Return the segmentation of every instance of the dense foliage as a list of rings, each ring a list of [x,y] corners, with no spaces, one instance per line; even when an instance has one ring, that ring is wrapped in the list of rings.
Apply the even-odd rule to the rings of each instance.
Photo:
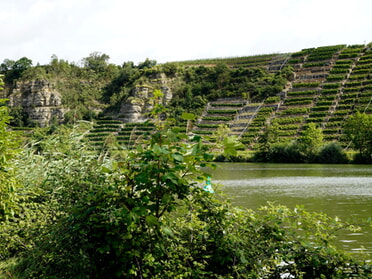
[[[14,87],[16,82],[35,80],[47,80],[55,84],[56,89],[61,93],[63,106],[69,109],[65,116],[65,123],[73,123],[78,120],[90,120],[96,117],[98,112],[118,114],[121,104],[133,95],[133,91],[136,86],[147,86],[152,90],[161,89],[161,84],[156,83],[161,75],[165,75],[171,82],[171,89],[173,93],[172,101],[169,105],[172,109],[172,117],[178,119],[183,112],[200,113],[208,101],[220,97],[232,97],[257,98],[261,99],[268,96],[272,96],[281,91],[292,69],[288,67],[275,74],[270,74],[261,67],[251,68],[235,68],[229,67],[225,64],[219,64],[212,67],[200,66],[188,67],[182,64],[172,63],[157,65],[156,61],[147,59],[137,65],[132,62],[126,62],[119,66],[109,63],[109,55],[95,52],[78,63],[70,63],[53,55],[49,64],[32,66],[32,61],[24,57],[15,62],[6,58],[0,67],[0,73],[4,74],[8,92]],[[33,126],[21,107],[14,107],[11,112],[14,117],[12,125],[17,126]]]
[[[328,143],[324,143],[322,130],[314,123],[309,123],[306,128],[296,140],[288,142],[281,142],[279,139],[279,135],[281,128],[277,122],[275,122],[271,125],[266,127],[264,132],[259,136],[259,144],[252,160],[264,162],[298,163],[312,163],[316,162],[327,163],[347,163],[348,159],[344,150],[337,142]]]
[[[173,130],[159,122],[158,128],[149,139],[131,150],[117,150],[113,153],[95,153],[84,141],[84,134],[90,127],[91,123],[81,123],[72,129],[63,127],[54,131],[37,130],[17,158],[13,157],[8,166],[14,169],[13,175],[21,186],[14,189],[14,213],[0,220],[0,276],[7,278],[278,278],[286,274],[300,278],[341,278],[350,277],[369,278],[372,273],[370,264],[336,249],[332,241],[339,230],[344,229],[358,231],[360,227],[317,213],[310,213],[300,207],[291,210],[283,206],[268,205],[255,212],[232,207],[218,192],[214,194],[204,191],[202,186],[207,177],[202,170],[212,158],[198,136],[190,138]],[[1,148],[12,135],[2,133],[0,138]],[[236,143],[226,142],[226,153]]]

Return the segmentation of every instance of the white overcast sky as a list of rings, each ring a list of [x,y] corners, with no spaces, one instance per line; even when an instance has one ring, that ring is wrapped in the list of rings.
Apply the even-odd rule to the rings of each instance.
[[[372,42],[372,0],[186,0],[0,0],[0,63],[5,59],[17,60],[22,57],[27,57],[35,63],[45,64],[49,63],[54,53],[58,58],[76,62],[96,51],[110,55],[110,63],[121,64],[126,61],[141,62],[147,58],[155,60],[160,63],[201,58],[244,56],[262,54],[294,52],[304,48],[338,44],[360,44]]]

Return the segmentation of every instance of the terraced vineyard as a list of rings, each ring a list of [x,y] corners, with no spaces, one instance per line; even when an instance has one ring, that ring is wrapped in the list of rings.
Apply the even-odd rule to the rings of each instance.
[[[221,124],[229,126],[232,135],[238,136],[247,147],[253,147],[259,135],[268,124],[277,123],[280,128],[279,134],[282,141],[289,141],[299,136],[307,123],[315,123],[323,129],[325,141],[339,141],[342,145],[347,145],[343,132],[343,126],[347,117],[358,111],[372,114],[372,51],[370,46],[360,45],[349,46],[343,45],[335,45],[308,49],[304,49],[296,53],[220,59],[210,59],[180,62],[186,66],[205,65],[212,66],[222,62],[231,67],[263,67],[267,70],[273,72],[281,70],[285,65],[292,65],[295,74],[294,78],[283,90],[280,94],[253,103],[246,99],[232,99],[222,98],[208,103],[202,115],[194,124],[193,133],[202,135],[208,140],[214,142],[213,134]],[[98,121],[96,126],[89,136],[90,140],[97,145],[104,145],[104,137],[106,137],[111,133],[115,135],[117,142],[126,145],[136,141],[141,136],[145,136],[152,128],[151,124],[127,123],[120,123],[113,120],[110,124]]]

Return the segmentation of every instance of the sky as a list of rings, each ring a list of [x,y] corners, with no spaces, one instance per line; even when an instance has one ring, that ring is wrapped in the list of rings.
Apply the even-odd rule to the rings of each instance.
[[[304,48],[342,44],[352,45],[372,42],[372,0],[203,0],[44,0],[0,0],[0,64],[6,59],[15,60],[26,57],[32,60],[34,65],[51,63],[51,56],[77,63],[94,52],[104,53],[110,56],[109,62],[120,65],[125,62],[132,61],[136,63],[143,62],[148,58],[161,63],[206,58],[248,56],[263,54],[296,52]]]

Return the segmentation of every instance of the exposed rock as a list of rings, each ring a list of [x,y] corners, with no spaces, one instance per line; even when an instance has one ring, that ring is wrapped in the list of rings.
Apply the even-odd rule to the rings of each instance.
[[[171,88],[169,84],[169,79],[166,78],[165,74],[156,74],[150,78],[150,85],[144,85],[138,86],[134,89],[132,93],[132,97],[129,97],[122,105],[119,114],[119,118],[126,122],[144,122],[149,119],[148,113],[152,110],[153,106],[152,99],[154,90],[159,89],[163,93],[163,97],[161,101],[164,105],[168,103],[172,98],[173,94]]]
[[[63,120],[65,109],[62,108],[61,94],[55,90],[53,84],[45,80],[34,80],[36,81],[18,82],[9,97],[11,106],[20,106],[29,116],[31,120],[37,123],[42,127],[49,125],[55,120],[59,122]]]

